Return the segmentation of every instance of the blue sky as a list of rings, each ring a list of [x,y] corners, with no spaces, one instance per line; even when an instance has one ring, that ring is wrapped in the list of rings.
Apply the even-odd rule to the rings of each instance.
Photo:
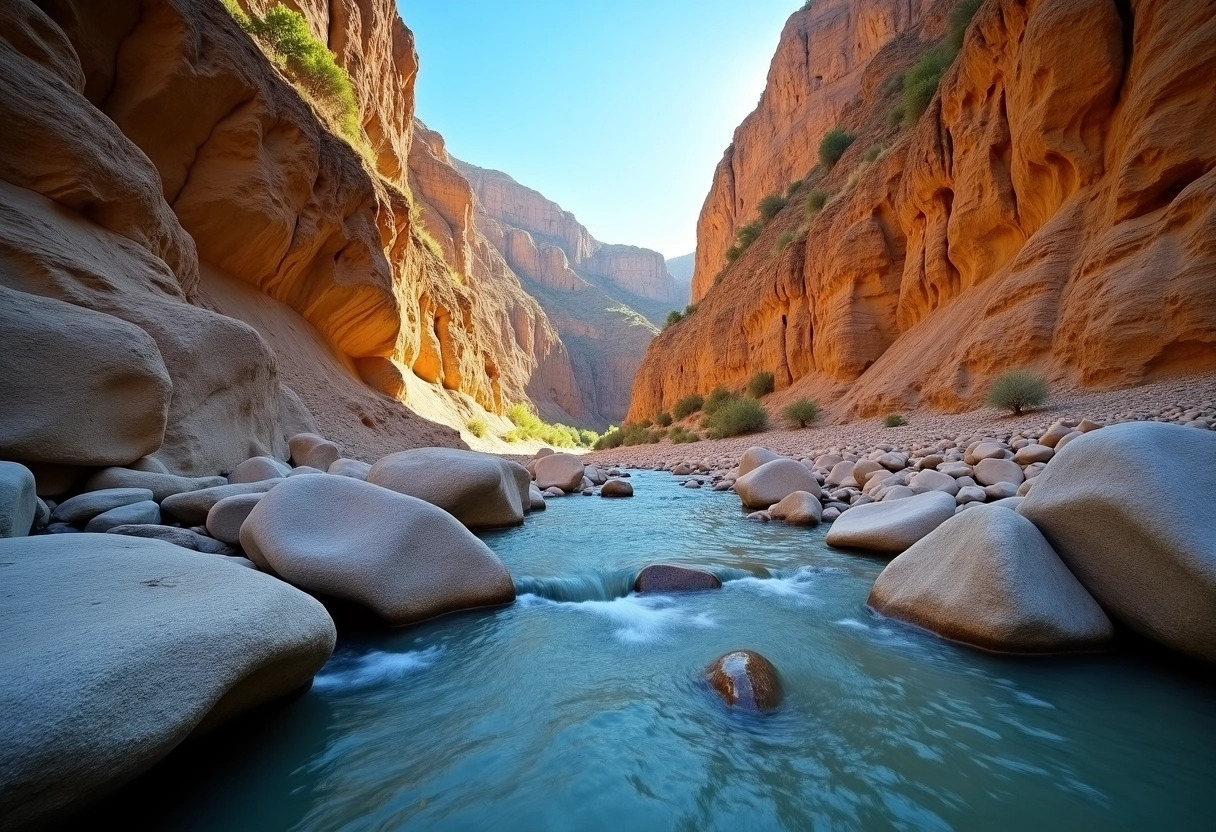
[[[488,0],[397,0],[403,19],[415,33],[420,62],[417,95],[417,116],[445,136],[451,153],[473,164],[502,170],[571,210],[601,241],[648,246],[670,258],[694,250],[696,220],[716,166],[738,123],[755,107],[785,19],[801,5],[801,0],[587,0],[499,2]]]

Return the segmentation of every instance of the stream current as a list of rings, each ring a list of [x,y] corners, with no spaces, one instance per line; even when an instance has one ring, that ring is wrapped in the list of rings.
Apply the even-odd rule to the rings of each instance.
[[[669,474],[634,472],[632,500],[564,497],[516,529],[481,534],[514,574],[520,598],[508,607],[455,614],[392,632],[346,634],[309,691],[180,750],[89,817],[165,830],[766,830],[916,829],[939,830],[1210,829],[1216,806],[1216,684],[1193,667],[1133,651],[1065,658],[997,656],[954,644],[868,612],[864,599],[887,560],[831,549],[823,541],[826,530],[746,522],[735,494],[681,488]],[[729,711],[701,680],[704,667],[723,652],[746,647],[766,655],[781,672],[785,701],[776,713],[766,716]],[[657,561],[707,568],[726,581],[721,591],[646,597],[628,592],[639,569]]]

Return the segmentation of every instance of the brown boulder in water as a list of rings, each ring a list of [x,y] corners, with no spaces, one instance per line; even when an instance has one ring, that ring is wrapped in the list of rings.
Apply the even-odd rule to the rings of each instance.
[[[640,593],[657,592],[690,591],[721,589],[721,580],[711,573],[701,570],[665,564],[656,564],[644,568],[635,579],[634,590]]]
[[[765,712],[775,710],[781,701],[780,677],[774,665],[761,655],[750,650],[736,650],[723,655],[707,667],[706,676],[711,686],[730,707]]]

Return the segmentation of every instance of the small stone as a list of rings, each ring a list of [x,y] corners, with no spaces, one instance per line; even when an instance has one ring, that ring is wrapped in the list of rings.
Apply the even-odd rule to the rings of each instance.
[[[315,468],[323,472],[327,471],[330,465],[342,456],[340,450],[337,445],[314,433],[302,433],[291,437],[288,442],[290,450],[292,462],[297,467],[305,466]]]
[[[765,657],[751,650],[736,650],[719,657],[705,669],[706,677],[711,687],[729,707],[764,712],[775,710],[781,702],[781,686],[778,671]]]
[[[87,492],[68,499],[57,505],[52,514],[52,522],[65,522],[75,525],[82,526],[98,515],[120,507],[153,500],[153,491],[143,488],[116,488]]]
[[[234,468],[228,477],[229,484],[259,482],[271,479],[286,477],[291,471],[291,467],[285,463],[268,456],[258,456],[246,460]]]
[[[332,463],[327,471],[330,475],[344,476],[365,481],[372,466],[368,463],[353,459],[345,458],[341,458]]]
[[[722,583],[718,577],[707,571],[666,564],[656,564],[645,567],[635,579],[634,590],[639,593],[660,592],[694,591],[716,589],[721,589]]]
[[[161,520],[160,507],[154,501],[149,500],[117,507],[97,515],[90,520],[83,530],[90,533],[105,533],[110,529],[118,526],[138,524],[159,524]]]

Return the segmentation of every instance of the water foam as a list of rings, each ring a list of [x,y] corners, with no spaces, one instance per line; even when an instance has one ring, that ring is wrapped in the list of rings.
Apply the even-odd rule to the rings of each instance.
[[[642,644],[662,642],[668,639],[674,630],[685,628],[710,628],[716,626],[716,621],[706,612],[695,612],[681,605],[672,596],[631,594],[627,596],[607,601],[592,600],[576,602],[554,601],[534,595],[526,595],[518,597],[516,602],[525,607],[550,606],[593,615],[608,620],[613,626],[613,637],[624,644]]]
[[[348,658],[338,653],[314,679],[313,688],[325,692],[351,690],[393,681],[403,678],[433,665],[443,651],[441,647],[430,647],[425,649],[403,653],[374,651]]]

